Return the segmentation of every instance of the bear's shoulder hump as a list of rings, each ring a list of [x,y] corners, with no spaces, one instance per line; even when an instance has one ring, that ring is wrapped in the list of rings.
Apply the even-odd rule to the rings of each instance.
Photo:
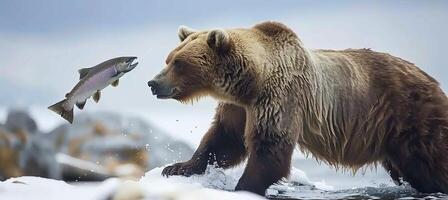
[[[267,21],[255,25],[253,28],[254,29],[259,31],[263,33],[268,36],[273,37],[285,34],[290,35],[296,35],[290,28],[283,24],[279,22],[271,21]]]

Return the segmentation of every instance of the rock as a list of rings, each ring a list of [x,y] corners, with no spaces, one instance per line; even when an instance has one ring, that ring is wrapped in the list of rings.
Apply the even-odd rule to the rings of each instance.
[[[97,113],[83,113],[78,115],[72,125],[64,124],[56,128],[45,136],[61,153],[80,159],[104,166],[111,176],[128,177],[141,177],[145,171],[157,167],[176,161],[189,159],[194,151],[188,145],[170,138],[167,134],[141,119],[137,117],[129,117],[107,112],[101,112]],[[73,172],[64,171],[64,174]]]
[[[0,180],[6,180],[7,178],[20,176],[23,175],[23,172],[19,165],[19,161],[17,148],[15,148],[12,136],[12,134],[2,127],[1,129],[0,127]]]
[[[4,180],[11,177],[24,176],[38,176],[47,178],[60,179],[61,177],[61,171],[59,165],[56,161],[55,156],[55,150],[44,140],[38,135],[30,135],[29,132],[24,129],[18,128],[14,133],[4,128],[0,128],[0,180]]]
[[[58,179],[62,179],[62,173],[61,168],[55,157],[57,152],[51,145],[48,140],[47,142],[41,135],[33,135],[28,141],[24,147],[20,150],[21,167],[24,171],[25,175],[30,176],[37,176],[47,178]]]
[[[38,129],[37,125],[33,118],[29,115],[27,111],[18,109],[12,109],[14,110],[9,110],[6,121],[5,126],[7,129],[14,132],[18,130],[18,129],[22,129],[27,131],[32,134],[36,132]]]
[[[57,127],[49,133],[45,134],[39,131],[36,123],[30,115],[24,110],[10,110],[5,125],[0,125],[0,179],[4,179],[9,177],[30,175],[56,179],[63,179],[67,181],[100,181],[110,177],[120,177],[135,179],[143,176],[145,171],[177,161],[189,159],[193,152],[190,146],[184,143],[170,138],[166,133],[137,117],[125,117],[117,114],[105,112],[95,113],[82,113],[76,116],[74,124],[65,123]],[[65,155],[65,159],[61,160],[59,155]]]

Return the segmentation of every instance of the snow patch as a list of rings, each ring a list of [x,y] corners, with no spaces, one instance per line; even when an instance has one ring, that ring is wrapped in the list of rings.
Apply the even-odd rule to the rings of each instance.
[[[152,199],[171,200],[230,199],[258,200],[265,199],[264,197],[244,191],[233,191],[244,170],[244,165],[239,166],[226,170],[209,166],[203,175],[194,175],[190,177],[176,176],[165,177],[161,175],[163,167],[156,168],[148,172],[138,181],[128,181],[112,178],[100,183],[85,183],[71,184],[61,181],[36,177],[26,177],[12,178],[0,183],[0,197],[7,199],[66,199],[71,200],[88,199],[106,199],[110,198],[115,199]],[[316,189],[316,187],[323,189],[332,187],[322,184],[320,186],[310,181],[304,172],[296,168],[292,168],[291,175],[289,179],[272,186],[268,190],[268,195],[274,195],[298,192],[297,187],[298,185],[306,191]]]
[[[237,184],[244,170],[244,165],[239,165],[239,166],[229,169],[224,170],[213,166],[208,166],[204,174],[198,175],[193,175],[189,177],[179,176],[171,176],[167,178],[162,176],[161,174],[163,167],[156,168],[146,173],[139,182],[147,187],[152,188],[160,187],[160,189],[155,189],[160,192],[157,196],[164,194],[167,195],[179,195],[181,196],[194,190],[218,191],[223,190],[220,192],[233,191]],[[293,167],[291,170],[291,174],[287,180],[281,181],[279,183],[272,186],[267,190],[267,195],[272,196],[286,191],[297,192],[297,186],[299,185],[308,189],[331,190],[334,188],[325,184],[325,182],[321,182],[315,183],[311,182],[303,171]],[[233,192],[229,194],[243,194],[247,192]],[[147,194],[148,197],[154,194]]]
[[[201,187],[230,191],[233,191],[236,186],[237,182],[243,171],[243,167],[241,166],[225,170],[209,166],[206,170],[204,174],[198,175],[193,175],[189,177],[179,176],[171,176],[167,178],[161,175],[162,171],[164,167],[156,168],[146,173],[144,177],[139,181],[143,183],[151,182],[155,180],[163,180],[169,183],[177,184],[195,185]]]
[[[88,200],[92,199],[105,199],[111,195],[118,187],[121,182],[117,179],[109,179],[101,183],[78,185],[71,185],[61,181],[37,177],[25,176],[24,177],[12,178],[0,183],[0,196],[4,199],[24,200],[33,199],[40,199],[57,200],[62,199],[75,200],[84,199]]]

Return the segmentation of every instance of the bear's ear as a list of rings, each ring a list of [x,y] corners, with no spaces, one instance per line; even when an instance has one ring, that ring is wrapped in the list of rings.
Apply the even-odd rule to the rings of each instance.
[[[212,48],[220,51],[224,51],[228,49],[230,45],[230,37],[228,33],[224,30],[220,29],[216,29],[210,31],[207,36],[207,44]]]
[[[196,32],[197,31],[186,26],[180,26],[178,30],[178,35],[181,42],[185,40],[188,36]]]

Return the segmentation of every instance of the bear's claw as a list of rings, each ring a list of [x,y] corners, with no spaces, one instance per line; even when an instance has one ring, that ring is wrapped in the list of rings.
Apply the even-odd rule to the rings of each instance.
[[[205,169],[203,170],[200,169],[200,168],[190,164],[188,162],[185,162],[181,163],[176,163],[172,165],[168,166],[163,169],[162,174],[163,176],[167,177],[175,175],[180,175],[188,177],[195,174],[199,174],[203,173]]]

